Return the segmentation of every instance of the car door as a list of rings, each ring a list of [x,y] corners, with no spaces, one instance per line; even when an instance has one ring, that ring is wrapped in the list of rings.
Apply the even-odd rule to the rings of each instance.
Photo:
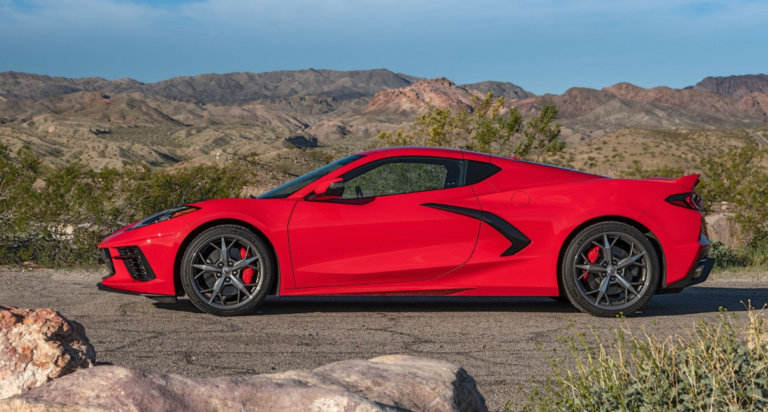
[[[474,250],[481,221],[424,205],[429,204],[453,205],[479,210],[479,203],[470,186],[464,185],[466,163],[461,157],[453,159],[421,156],[403,156],[382,159],[366,164],[343,175],[345,186],[344,195],[339,199],[315,201],[311,200],[298,200],[290,220],[288,232],[296,285],[300,288],[390,283],[427,280],[457,268],[468,260]]]

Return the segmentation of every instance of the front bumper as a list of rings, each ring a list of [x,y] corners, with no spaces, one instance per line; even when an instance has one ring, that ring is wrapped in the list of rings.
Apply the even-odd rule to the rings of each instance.
[[[178,218],[133,230],[121,230],[103,240],[98,246],[110,272],[102,281],[102,285],[108,288],[134,294],[151,296],[162,295],[173,297],[181,289],[177,287],[174,275],[174,266],[180,245],[190,230],[182,218]]]
[[[162,295],[142,293],[126,291],[113,288],[103,285],[103,283],[98,283],[97,286],[99,290],[108,292],[146,297],[162,303],[173,303],[177,302],[176,296]]]

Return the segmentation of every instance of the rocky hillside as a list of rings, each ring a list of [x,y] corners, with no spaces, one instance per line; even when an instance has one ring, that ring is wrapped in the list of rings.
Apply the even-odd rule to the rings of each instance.
[[[268,98],[282,98],[299,95],[320,95],[332,97],[341,100],[372,96],[381,90],[405,87],[415,82],[418,78],[392,72],[384,69],[356,71],[341,71],[308,69],[296,71],[278,71],[262,73],[254,73],[250,72],[177,77],[156,83],[144,83],[131,79],[120,79],[112,81],[100,78],[71,79],[32,74],[9,72],[0,73],[0,96],[10,99],[28,98],[37,99],[83,91],[89,91],[113,94],[140,92],[150,95],[156,95],[172,99],[191,99],[207,103],[236,103]]]
[[[560,95],[548,94],[537,96],[511,83],[489,81],[459,86],[447,78],[420,79],[382,69],[345,72],[309,69],[297,71],[215,74],[175,78],[155,83],[143,83],[128,78],[111,81],[100,78],[73,79],[12,72],[0,73],[0,142],[14,151],[23,145],[31,147],[52,163],[85,162],[95,167],[117,166],[130,161],[140,161],[159,166],[180,162],[257,153],[261,155],[281,152],[299,142],[332,148],[331,152],[343,154],[370,146],[378,132],[406,128],[431,104],[438,107],[471,109],[475,98],[485,97],[488,92],[506,98],[505,111],[517,106],[524,117],[535,116],[544,104],[555,104],[559,109],[558,121],[565,127],[563,137],[570,145],[591,140],[620,129],[723,129],[764,128],[768,121],[768,75],[707,78],[692,88],[680,89],[661,87],[646,89],[623,82],[603,89],[573,88]]]
[[[722,77],[707,77],[692,87],[695,90],[699,90],[731,97],[735,99],[740,100],[753,93],[768,93],[768,75],[764,74],[759,74],[755,75],[742,75]]]
[[[369,115],[412,115],[421,111],[429,104],[442,108],[460,108],[471,109],[474,103],[472,97],[484,97],[482,92],[457,85],[445,77],[422,80],[407,87],[398,89],[381,91],[374,96],[363,113]]]
[[[484,93],[493,92],[494,96],[499,97],[503,97],[508,100],[515,99],[523,99],[533,97],[537,96],[536,95],[523,89],[519,86],[508,82],[487,81],[476,83],[463,85],[465,88],[479,91]]]
[[[546,95],[509,103],[518,107],[524,116],[531,116],[538,112],[543,104],[556,104],[560,111],[559,116],[562,123],[576,127],[613,130],[626,127],[641,128],[671,128],[676,127],[699,128],[733,128],[762,125],[768,122],[768,105],[764,105],[768,98],[767,94],[756,94],[746,97],[741,101],[717,94],[691,89],[684,90],[661,87],[646,89],[627,83],[621,83],[599,90],[584,88],[572,88],[562,95]]]

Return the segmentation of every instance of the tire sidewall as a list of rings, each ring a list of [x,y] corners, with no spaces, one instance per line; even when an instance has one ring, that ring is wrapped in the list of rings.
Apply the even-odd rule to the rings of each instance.
[[[249,313],[261,304],[268,294],[275,275],[273,258],[264,241],[251,231],[238,225],[218,225],[210,228],[198,234],[186,248],[181,262],[180,273],[181,283],[187,296],[194,305],[204,312],[219,316],[235,316]],[[243,306],[231,309],[223,309],[212,306],[198,296],[192,283],[192,272],[191,268],[196,252],[200,246],[222,235],[237,236],[244,238],[256,248],[259,254],[264,271],[264,283],[258,292],[257,296]]]
[[[660,266],[658,257],[655,249],[649,240],[642,233],[632,226],[618,222],[602,222],[585,228],[575,236],[566,250],[562,262],[561,272],[564,291],[571,303],[579,309],[584,312],[603,317],[615,317],[621,315],[628,315],[640,309],[649,301],[657,289],[660,279]],[[576,282],[575,269],[573,265],[577,255],[587,241],[605,232],[617,232],[630,237],[644,248],[649,257],[649,275],[650,279],[646,290],[636,302],[626,308],[613,310],[598,307],[584,297],[579,291]]]

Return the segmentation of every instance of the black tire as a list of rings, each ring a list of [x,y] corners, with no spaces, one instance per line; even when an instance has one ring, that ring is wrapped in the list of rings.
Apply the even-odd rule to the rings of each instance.
[[[267,246],[261,238],[242,226],[227,224],[210,228],[197,235],[187,247],[183,256],[180,270],[181,282],[187,296],[197,308],[205,312],[218,316],[236,316],[250,313],[263,302],[276,275],[275,264]],[[193,266],[215,267],[222,262],[222,250],[226,250],[228,257],[223,264],[228,270],[226,274],[223,270],[218,273]],[[250,265],[237,269],[229,263],[249,260],[258,257]],[[250,282],[258,281],[249,287],[245,280],[245,270],[249,269]],[[217,294],[213,294],[213,290],[219,279],[223,280]],[[236,247],[215,246],[217,242],[231,243]],[[244,245],[248,248],[243,257],[238,261],[237,252],[245,250]],[[205,295],[206,287],[211,287],[210,295]],[[236,301],[233,293],[237,293]]]
[[[566,250],[561,267],[561,275],[565,293],[572,304],[583,312],[602,317],[614,317],[633,313],[645,305],[655,293],[660,280],[660,268],[659,259],[653,246],[643,234],[632,226],[619,222],[610,221],[595,224],[584,229],[575,236]],[[590,262],[589,254],[585,254],[586,249],[594,254],[595,262]],[[610,251],[611,259],[606,259],[606,250]]]

